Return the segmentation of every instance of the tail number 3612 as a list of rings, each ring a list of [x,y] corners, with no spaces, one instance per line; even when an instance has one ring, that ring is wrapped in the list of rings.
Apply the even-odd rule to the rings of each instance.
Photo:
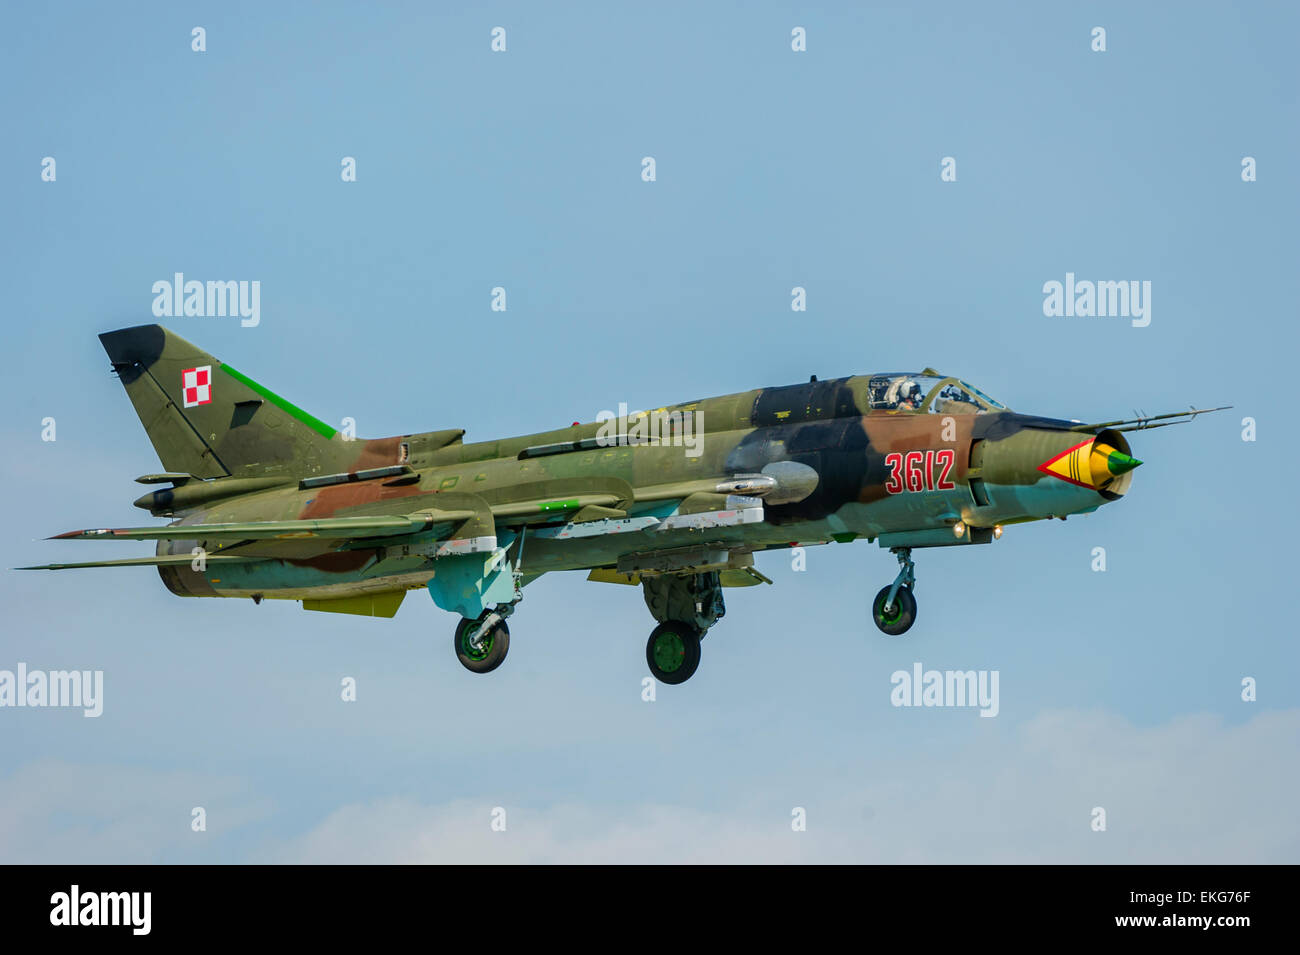
[[[885,462],[891,473],[884,489],[890,494],[937,490],[955,489],[955,483],[949,478],[955,462],[955,453],[953,449],[940,449],[923,451],[893,452],[886,456]]]

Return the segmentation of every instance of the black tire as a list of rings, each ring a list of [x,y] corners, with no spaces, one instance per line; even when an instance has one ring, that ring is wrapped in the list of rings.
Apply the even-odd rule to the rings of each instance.
[[[699,631],[691,625],[680,621],[667,621],[657,626],[651,633],[647,642],[646,655],[648,665],[653,676],[662,683],[676,685],[683,683],[694,674],[699,665],[701,657]]]
[[[873,601],[872,614],[876,626],[886,635],[897,636],[906,632],[914,623],[917,612],[917,603],[909,587],[904,586],[899,588],[895,600],[896,606],[893,614],[886,614],[884,609],[890,590],[888,585],[878,593]]]
[[[481,639],[479,649],[475,650],[469,642],[469,635],[480,621],[476,619],[462,618],[461,622],[456,626],[454,634],[454,645],[457,658],[464,667],[474,673],[488,673],[499,667],[506,657],[509,647],[509,630],[505,620],[501,620]]]

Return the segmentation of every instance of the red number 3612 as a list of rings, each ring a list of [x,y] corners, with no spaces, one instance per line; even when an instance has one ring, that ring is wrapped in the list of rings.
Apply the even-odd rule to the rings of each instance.
[[[955,462],[955,452],[951,449],[893,452],[886,456],[885,463],[890,469],[890,475],[884,489],[890,494],[935,490],[949,490],[955,488],[955,484],[949,477]],[[936,480],[935,469],[936,462],[941,469]]]

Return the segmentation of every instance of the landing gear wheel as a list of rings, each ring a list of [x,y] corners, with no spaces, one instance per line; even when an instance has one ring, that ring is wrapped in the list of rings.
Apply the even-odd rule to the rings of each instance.
[[[691,677],[698,667],[701,657],[699,631],[692,625],[678,621],[667,621],[657,626],[651,633],[647,643],[646,658],[651,672],[659,682],[671,685],[681,684]]]
[[[917,603],[909,587],[899,587],[897,592],[892,610],[886,611],[886,604],[891,586],[886,586],[877,594],[873,603],[872,613],[875,624],[885,635],[896,636],[905,633],[915,621],[917,610]]]
[[[509,647],[509,630],[505,620],[499,620],[485,633],[481,635],[476,646],[470,638],[486,616],[475,619],[463,618],[456,627],[454,635],[454,645],[457,656],[462,665],[474,673],[488,673],[499,667],[506,657]]]

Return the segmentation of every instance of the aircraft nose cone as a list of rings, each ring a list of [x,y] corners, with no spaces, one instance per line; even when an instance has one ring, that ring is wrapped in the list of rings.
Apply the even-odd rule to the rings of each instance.
[[[1098,490],[1114,490],[1112,482],[1144,463],[1110,444],[1095,439],[1081,442],[1039,465],[1038,470],[1073,484]]]
[[[1135,469],[1143,463],[1109,444],[1098,441],[1093,444],[1089,468],[1093,477],[1093,483],[1098,486]]]
[[[1106,462],[1107,469],[1112,475],[1117,476],[1124,474],[1140,466],[1143,462],[1121,451],[1113,450],[1108,456]]]

